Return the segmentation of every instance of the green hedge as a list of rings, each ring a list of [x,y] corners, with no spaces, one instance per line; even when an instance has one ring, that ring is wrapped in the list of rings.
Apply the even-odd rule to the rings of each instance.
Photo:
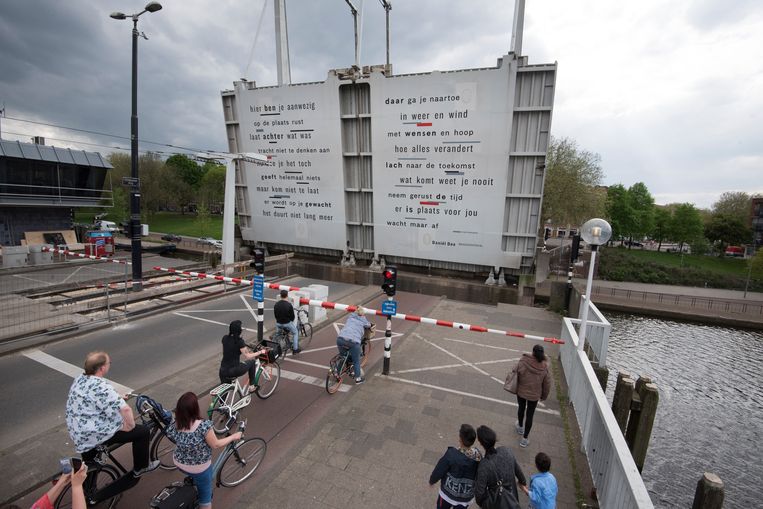
[[[680,267],[644,257],[641,253],[637,255],[622,248],[606,248],[601,251],[598,267],[598,278],[613,281],[625,281],[657,284],[739,290],[744,290],[746,278],[720,271],[694,267]],[[758,292],[763,291],[763,281],[750,279],[748,290]]]

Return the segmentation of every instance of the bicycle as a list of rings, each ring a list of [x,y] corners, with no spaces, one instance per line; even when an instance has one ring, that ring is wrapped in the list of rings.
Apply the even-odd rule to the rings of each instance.
[[[339,389],[345,376],[354,376],[354,368],[349,348],[344,350],[342,353],[338,353],[331,358],[329,362],[329,369],[327,374],[325,383],[326,391],[330,394],[335,394]],[[375,325],[366,331],[361,341],[361,355],[360,360],[361,368],[366,366],[372,347],[371,339],[375,331]]]
[[[297,326],[299,333],[299,348],[303,349],[309,346],[311,342],[313,334],[313,329],[308,320],[308,313],[305,309],[299,308],[296,310],[297,316]],[[277,327],[275,332],[270,337],[270,341],[279,345],[281,352],[281,356],[285,356],[289,351],[293,351],[293,346],[292,335],[290,331],[283,329]]]
[[[215,486],[234,487],[251,477],[263,461],[267,451],[267,444],[264,439],[258,437],[247,439],[243,437],[246,427],[246,419],[239,423],[238,431],[242,433],[241,439],[226,445],[222,452],[214,461],[212,465],[214,478],[216,479]],[[171,495],[165,487],[158,495],[154,497],[154,501],[160,501]],[[192,479],[188,476],[182,483],[193,485]],[[197,493],[194,507],[198,507],[198,493]],[[176,483],[173,487],[180,485]]]
[[[113,452],[125,444],[99,445],[95,448],[97,452],[94,460],[85,462],[88,468],[87,476],[83,485],[84,494],[89,506],[95,506],[110,509],[115,507],[122,493],[136,485],[140,479],[132,476],[130,471],[114,457]],[[160,460],[160,468],[171,470],[177,468],[172,461],[172,457],[175,445],[166,435],[164,431],[167,424],[165,418],[166,412],[151,399],[142,394],[128,393],[127,399],[136,397],[136,409],[143,423],[150,428],[150,440],[149,457],[150,461]],[[55,502],[54,507],[58,509],[66,509],[71,507],[71,487],[69,484]]]
[[[230,430],[230,426],[236,419],[239,411],[251,403],[251,396],[248,385],[241,385],[238,378],[231,378],[228,382],[224,382],[210,391],[212,398],[207,411],[208,418],[213,422],[213,429],[217,435],[226,433]],[[256,387],[254,393],[261,399],[267,399],[274,393],[280,380],[281,367],[276,358],[272,348],[268,348],[265,357],[259,355],[255,360],[255,379],[248,382]],[[246,345],[255,352],[258,348],[253,345]]]

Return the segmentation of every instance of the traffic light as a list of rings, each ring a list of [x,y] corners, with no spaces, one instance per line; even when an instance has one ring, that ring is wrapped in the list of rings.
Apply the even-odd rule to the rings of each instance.
[[[250,263],[250,267],[254,267],[256,274],[263,274],[265,269],[265,253],[264,249],[258,248],[253,249],[253,259]]]
[[[382,273],[383,277],[383,283],[381,286],[382,290],[389,296],[394,296],[396,292],[396,288],[397,268],[394,266],[386,266]]]

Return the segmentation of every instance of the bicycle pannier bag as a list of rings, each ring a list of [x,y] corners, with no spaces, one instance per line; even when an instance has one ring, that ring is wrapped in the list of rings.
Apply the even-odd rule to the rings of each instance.
[[[146,403],[152,408],[158,417],[162,420],[165,425],[169,425],[172,421],[172,412],[168,410],[164,409],[162,405],[150,397],[145,395],[140,395],[136,401],[136,408],[140,409]]]
[[[154,509],[191,509],[195,507],[197,494],[196,489],[192,484],[176,482],[162,489],[163,490],[151,499],[150,507]]]

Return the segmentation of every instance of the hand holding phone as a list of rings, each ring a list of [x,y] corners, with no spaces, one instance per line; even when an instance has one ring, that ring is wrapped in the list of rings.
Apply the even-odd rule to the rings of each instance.
[[[81,467],[83,461],[79,458],[64,458],[60,459],[61,470],[63,474],[69,474],[73,472],[77,472]]]

